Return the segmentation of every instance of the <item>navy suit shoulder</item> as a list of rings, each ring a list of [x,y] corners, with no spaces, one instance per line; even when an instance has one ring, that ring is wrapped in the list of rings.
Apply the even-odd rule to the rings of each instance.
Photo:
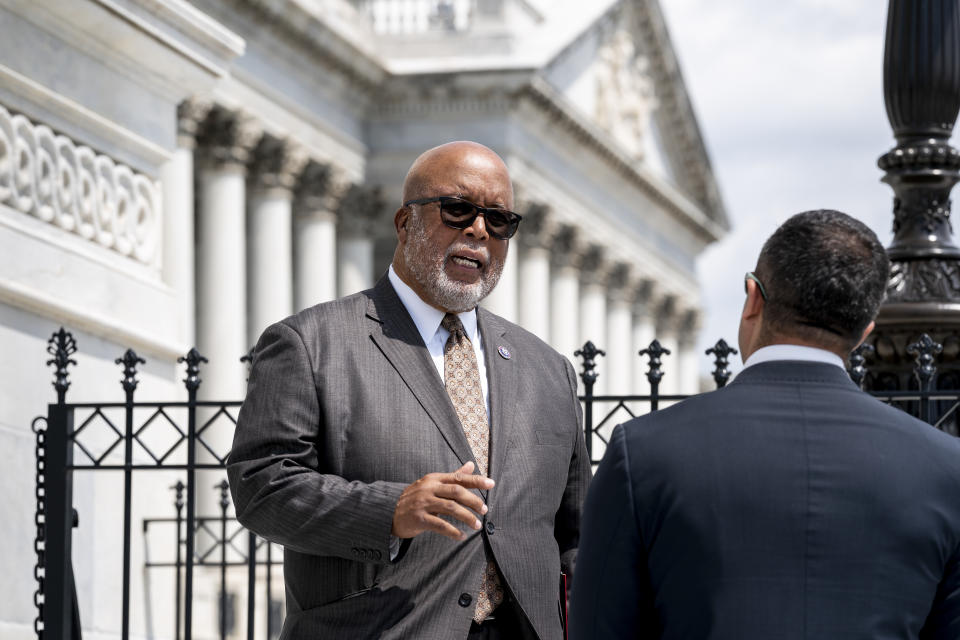
[[[619,621],[645,638],[879,638],[956,638],[960,632],[960,578],[957,564],[960,541],[960,441],[861,392],[838,366],[817,363],[775,362],[749,367],[728,386],[630,421],[617,430],[595,479],[587,506],[580,556],[593,558],[597,541],[626,557],[624,563],[607,564],[605,584],[632,592],[615,596],[638,601],[639,618]],[[621,514],[608,504],[605,513],[594,512],[594,491],[620,496],[621,512],[631,513],[631,530],[625,532]],[[612,631],[604,637],[635,637],[608,621],[591,629]],[[596,601],[612,596],[595,582],[577,589],[601,592]],[[629,539],[637,550],[633,556],[618,542]],[[592,619],[597,610],[588,608],[574,613]],[[604,611],[604,617],[617,619],[617,611]]]

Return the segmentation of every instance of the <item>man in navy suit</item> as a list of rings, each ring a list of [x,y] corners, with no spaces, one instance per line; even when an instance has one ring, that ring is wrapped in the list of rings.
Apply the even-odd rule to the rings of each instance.
[[[755,271],[747,274],[739,341],[745,368],[729,386],[617,426],[588,494],[572,595],[571,639],[625,638],[754,640],[960,638],[960,441],[860,392],[844,371],[844,357],[870,333],[888,279],[889,261],[875,235],[861,223],[836,211],[811,211],[793,216],[764,244]]]

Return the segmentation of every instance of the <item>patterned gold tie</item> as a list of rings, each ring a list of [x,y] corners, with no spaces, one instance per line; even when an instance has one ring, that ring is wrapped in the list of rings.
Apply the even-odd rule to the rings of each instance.
[[[475,352],[460,320],[455,314],[447,313],[440,324],[450,333],[444,351],[445,385],[477,463],[479,473],[488,475],[489,428],[486,409]],[[500,577],[492,558],[488,556],[473,618],[479,624],[503,601],[504,593]]]

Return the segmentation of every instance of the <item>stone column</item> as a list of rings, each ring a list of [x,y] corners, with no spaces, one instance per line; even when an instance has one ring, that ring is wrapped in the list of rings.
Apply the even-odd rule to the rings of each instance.
[[[678,343],[679,385],[679,393],[690,394],[700,393],[700,366],[705,355],[698,352],[697,347],[701,318],[699,311],[694,309],[688,309],[680,314]]]
[[[177,108],[178,128],[177,147],[170,161],[162,167],[160,176],[163,192],[163,215],[162,270],[164,282],[174,291],[179,308],[177,336],[185,347],[194,346],[196,322],[195,310],[194,153],[198,125],[204,119],[212,105],[198,101],[184,101]]]
[[[647,349],[656,337],[654,289],[654,283],[650,280],[644,280],[634,288],[634,300],[632,323],[632,342],[631,359],[633,372],[632,383],[633,393],[640,395],[649,394],[650,386],[647,376],[649,369],[649,358],[639,355],[640,351]]]
[[[526,208],[520,230],[517,235],[514,247],[519,256],[519,324],[548,343],[550,340],[550,233],[549,212],[545,205],[534,203]]]
[[[246,226],[246,167],[250,154],[260,137],[259,127],[241,113],[215,105],[197,131],[197,201],[196,230],[197,238],[196,301],[197,317],[196,336],[197,348],[210,361],[201,368],[200,399],[222,401],[241,400],[245,395],[247,368],[239,359],[251,348],[247,331]],[[205,430],[201,437],[221,460],[229,452],[234,432],[234,424],[224,416],[218,416]],[[218,513],[218,496],[210,489],[225,476],[221,471],[205,471],[197,474],[197,513],[202,516]],[[202,408],[198,413],[199,425],[214,418],[216,409]],[[198,462],[209,463],[213,461],[205,446],[198,446]],[[198,535],[198,545],[212,543],[205,535]]]
[[[607,344],[605,348],[608,377],[606,392],[610,394],[625,395],[631,393],[632,383],[632,342],[632,291],[629,290],[630,266],[624,263],[620,263],[613,266],[608,279]]]
[[[378,274],[374,274],[375,225],[379,223],[385,204],[378,188],[374,188],[364,185],[353,185],[348,190],[339,204],[337,214],[340,236],[338,240],[339,259],[338,288],[338,296],[349,295],[372,287]]]
[[[670,355],[662,355],[662,361],[663,365],[661,370],[665,373],[660,383],[660,393],[665,395],[676,394],[680,392],[679,344],[678,342],[676,297],[668,294],[660,303],[657,308],[655,320],[657,337],[662,347],[670,351]]]
[[[247,225],[248,281],[248,344],[253,345],[267,326],[293,313],[292,236],[292,205],[294,184],[307,159],[305,152],[288,142],[265,134],[254,150],[250,161],[248,186],[250,190]]]
[[[510,240],[506,258],[499,282],[490,294],[481,302],[482,306],[494,313],[512,322],[518,322],[518,280],[519,276],[518,259],[518,246],[515,242],[516,237]]]
[[[260,132],[251,121],[239,113],[217,106],[211,110],[198,132],[197,140],[199,148],[197,234],[197,347],[210,361],[205,367],[200,393],[206,398],[222,400],[243,398],[245,389],[246,369],[238,360],[250,347],[247,331],[246,242],[245,210],[246,206],[246,166],[250,153],[260,137]]]
[[[607,329],[606,277],[609,266],[605,263],[603,246],[593,245],[588,248],[583,257],[581,266],[580,315],[580,337],[579,342],[581,346],[587,341],[592,341],[597,348],[609,353]],[[610,370],[606,358],[600,356],[597,366],[598,378],[594,388],[594,395],[606,394]]]
[[[310,161],[301,175],[294,205],[294,304],[296,311],[320,303],[337,298],[337,274],[336,211],[338,203],[348,185],[343,174],[331,166]]]
[[[579,285],[580,247],[577,241],[578,232],[573,226],[564,226],[554,236],[551,255],[550,328],[551,344],[556,350],[571,361],[578,375],[581,369],[580,360],[572,354],[584,344],[580,342],[579,321],[580,290]]]

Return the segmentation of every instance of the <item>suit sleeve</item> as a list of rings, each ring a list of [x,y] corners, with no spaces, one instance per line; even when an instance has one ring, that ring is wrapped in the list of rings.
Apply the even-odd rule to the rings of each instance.
[[[302,553],[385,563],[390,561],[389,543],[394,510],[405,485],[391,482],[362,483],[319,472],[317,446],[319,431],[330,426],[323,424],[316,385],[308,354],[299,333],[283,322],[267,328],[258,342],[246,397],[240,412],[227,470],[237,518],[244,526],[262,537]]]
[[[571,600],[570,624],[572,640],[596,638],[656,638],[652,598],[645,558],[645,551],[637,523],[624,430],[622,424],[615,429],[587,496],[578,561],[578,570],[574,578]]]
[[[561,556],[561,568],[571,580],[574,573],[580,536],[580,529],[583,505],[592,474],[589,457],[585,447],[582,410],[577,394],[576,375],[571,364],[564,358],[565,369],[568,381],[575,423],[573,453],[569,462],[567,483],[555,521],[555,535]]]
[[[945,574],[938,587],[936,596],[931,610],[919,635],[920,640],[954,640],[960,637],[960,548],[949,561]]]

